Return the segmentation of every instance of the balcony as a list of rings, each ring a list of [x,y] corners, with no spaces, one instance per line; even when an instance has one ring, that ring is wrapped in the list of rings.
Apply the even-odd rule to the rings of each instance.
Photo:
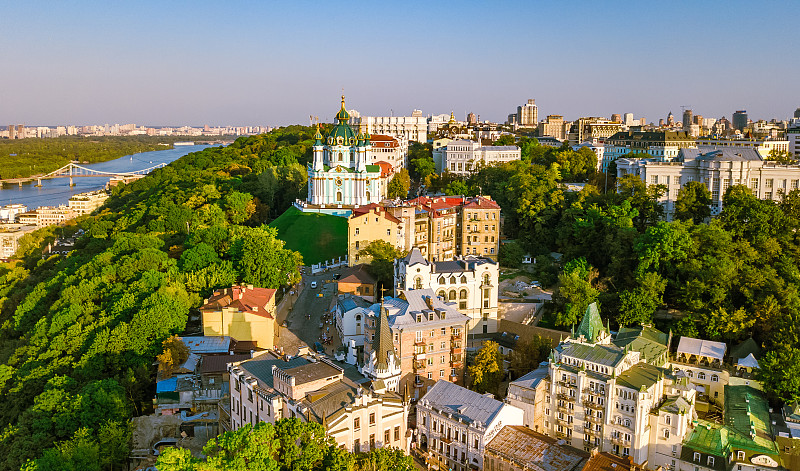
[[[568,439],[572,438],[570,437],[565,433],[556,431],[555,435],[556,435],[557,438],[562,439]]]
[[[602,424],[604,423],[604,419],[596,416],[588,416],[588,415],[584,417],[584,421],[596,424]]]
[[[595,410],[605,410],[605,406],[594,402],[588,401],[584,401],[583,403],[584,407],[586,407]]]
[[[623,447],[629,447],[630,445],[630,441],[626,441],[622,436],[613,436],[612,434],[611,441],[612,443]]]
[[[451,348],[451,353],[454,354],[459,354],[457,355],[463,354],[463,348],[459,346],[460,347],[455,347]]]
[[[455,383],[457,383],[460,379],[461,378],[457,375],[450,375],[449,378],[450,382]]]
[[[462,334],[459,332],[455,333],[452,333],[451,335],[451,339],[459,340],[462,338]]]
[[[414,343],[415,346],[422,346],[422,347],[426,346],[426,340],[424,339],[416,339]]]
[[[571,412],[574,410],[569,408],[568,407],[566,403],[560,403],[555,407],[559,410],[567,412]]]
[[[451,367],[456,368],[463,368],[463,364],[464,365],[462,360],[458,360],[456,361],[451,361],[450,363]]]
[[[414,360],[413,365],[414,369],[419,370],[424,370],[426,367],[426,365],[424,361]]]
[[[558,381],[557,384],[562,387],[566,388],[570,388],[574,389],[578,387],[577,386],[576,383],[572,383],[563,381]]]
[[[421,379],[415,379],[414,383],[413,383],[415,388],[420,388],[424,386],[424,381]]]

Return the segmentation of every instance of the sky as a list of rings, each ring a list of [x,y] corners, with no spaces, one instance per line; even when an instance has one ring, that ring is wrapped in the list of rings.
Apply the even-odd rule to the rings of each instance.
[[[672,111],[679,120],[683,105],[706,117],[729,117],[737,110],[746,109],[751,119],[787,119],[800,104],[799,1],[561,1],[426,2],[192,1],[0,1],[0,126],[15,123],[38,125],[129,123],[149,125],[267,125],[308,124],[310,114],[330,123],[338,109],[343,90],[349,108],[369,116],[409,115],[415,108],[427,115],[453,112],[460,120],[473,111],[483,120],[502,122],[530,97],[536,99],[540,118],[557,113],[568,119],[631,112],[654,123]]]

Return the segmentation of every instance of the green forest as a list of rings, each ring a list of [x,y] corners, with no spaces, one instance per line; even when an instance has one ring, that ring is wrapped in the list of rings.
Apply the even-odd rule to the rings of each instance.
[[[732,186],[724,193],[722,214],[710,220],[711,195],[706,186],[696,182],[683,187],[677,196],[675,220],[667,222],[659,199],[667,189],[660,185],[648,186],[637,176],[629,175],[619,180],[595,171],[596,158],[590,150],[539,146],[535,139],[524,138],[517,143],[522,151],[522,161],[481,168],[466,179],[426,172],[433,166],[429,148],[418,144],[409,157],[412,177],[424,182],[428,188],[450,194],[489,194],[503,209],[505,238],[514,240],[501,246],[500,260],[504,266],[518,266],[524,252],[540,257],[536,275],[543,284],[556,286],[553,308],[556,312],[556,324],[567,330],[581,319],[589,302],[598,301],[603,316],[615,327],[650,322],[666,332],[725,342],[731,347],[751,336],[766,350],[760,362],[760,378],[774,401],[800,400],[800,191],[794,189],[779,201],[759,200],[745,186]],[[653,319],[657,310],[679,314],[671,321]],[[566,191],[563,182],[586,182],[582,191]],[[548,258],[551,251],[563,254],[561,267]]]
[[[0,398],[0,470],[17,470],[27,462],[28,469],[118,469],[129,455],[130,417],[151,412],[155,388],[153,363],[166,337],[184,330],[188,316],[213,289],[239,282],[272,288],[299,281],[300,253],[285,249],[275,230],[265,225],[305,191],[308,141],[315,129],[295,126],[266,135],[243,138],[224,148],[214,147],[186,156],[134,183],[117,187],[99,214],[83,217],[62,230],[67,234],[85,230],[69,257],[42,257],[42,248],[55,237],[55,227],[45,228],[23,237],[15,261],[0,265]],[[98,468],[85,468],[81,456],[89,449]]]
[[[172,144],[177,141],[193,139],[186,136],[174,137],[173,136],[94,136],[90,137],[64,136],[56,138],[29,138],[16,140],[0,139],[0,179],[22,178],[52,172],[74,160],[86,163],[93,163],[111,160],[127,155],[138,153],[173,148]]]

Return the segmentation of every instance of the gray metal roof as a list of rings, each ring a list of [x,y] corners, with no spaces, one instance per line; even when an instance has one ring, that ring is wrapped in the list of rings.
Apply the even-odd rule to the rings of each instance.
[[[538,384],[548,375],[549,367],[547,362],[543,362],[537,369],[530,372],[513,381],[509,385],[509,389],[513,386],[529,389],[535,389]]]
[[[414,247],[411,250],[403,260],[407,264],[405,265],[411,266],[417,264],[429,265],[430,263],[422,255],[418,248]]]
[[[453,414],[454,418],[460,418],[468,423],[480,422],[485,425],[489,424],[504,406],[503,402],[478,393],[444,380],[439,380],[422,398],[432,407],[440,411]]]
[[[681,149],[679,153],[679,159],[686,161],[700,160],[707,161],[764,161],[761,156],[754,148],[743,148],[739,147],[733,148],[724,147],[719,149],[709,150],[702,150],[694,148],[685,149]]]
[[[454,303],[445,303],[430,289],[405,290],[400,294],[406,299],[388,297],[384,297],[383,305],[387,309],[389,325],[392,329],[412,327],[429,328],[439,325],[450,325],[468,322],[468,317],[457,310]],[[372,315],[377,316],[380,308],[380,304],[375,304],[370,308]],[[417,313],[424,313],[422,322],[416,322]],[[433,311],[433,320],[429,320],[428,314]],[[429,307],[426,300],[430,300],[432,306]],[[441,317],[440,312],[444,312],[445,318]]]
[[[258,357],[248,361],[242,362],[239,366],[250,374],[266,384],[270,387],[274,387],[273,382],[272,366],[274,365],[284,370],[300,366],[306,365],[310,363],[307,359],[300,357],[293,358],[287,361],[281,359],[277,359],[266,353],[263,360]]]

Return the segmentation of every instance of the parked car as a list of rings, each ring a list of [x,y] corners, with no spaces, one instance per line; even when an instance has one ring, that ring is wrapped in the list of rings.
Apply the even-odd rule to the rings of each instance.
[[[312,289],[316,289],[317,287],[317,283],[316,281],[312,281],[310,285],[310,286]]]
[[[316,352],[321,353],[325,353],[325,350],[323,346],[320,342],[315,342],[314,344],[314,348]]]
[[[334,274],[333,277],[334,280],[339,280],[341,278],[341,274],[337,273],[338,274]]]

